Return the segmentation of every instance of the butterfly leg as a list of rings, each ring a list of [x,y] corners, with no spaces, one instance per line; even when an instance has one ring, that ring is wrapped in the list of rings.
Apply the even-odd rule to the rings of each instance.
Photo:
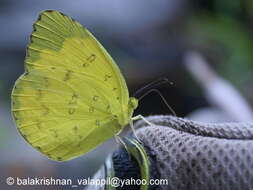
[[[133,132],[133,134],[138,141],[141,142],[137,135],[135,129],[134,128],[133,121],[135,120],[131,119],[129,123],[130,126]]]
[[[155,125],[153,124],[146,119],[144,119],[146,118],[141,115],[136,115],[138,116],[132,117],[132,121],[133,121],[141,119],[146,123],[151,126]]]
[[[118,144],[122,144],[128,153],[127,145],[126,144],[120,136],[116,134],[115,137],[115,139]]]

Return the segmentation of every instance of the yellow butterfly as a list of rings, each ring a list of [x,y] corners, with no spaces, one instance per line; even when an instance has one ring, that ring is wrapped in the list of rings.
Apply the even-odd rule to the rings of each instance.
[[[27,50],[27,55],[25,59],[25,72],[16,82],[12,94],[12,108],[13,116],[19,131],[28,143],[51,159],[59,161],[63,161],[68,160],[86,153],[113,136],[120,133],[123,128],[134,120],[140,118],[141,116],[132,117],[134,109],[138,106],[138,100],[130,96],[124,79],[119,69],[112,58],[90,32],[80,24],[69,17],[57,11],[43,11],[34,25],[34,30],[31,35],[31,41]]]

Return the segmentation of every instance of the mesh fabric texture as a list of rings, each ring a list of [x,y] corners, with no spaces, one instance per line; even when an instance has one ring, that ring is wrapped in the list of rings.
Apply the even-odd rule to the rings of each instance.
[[[207,124],[170,116],[153,116],[147,118],[155,126],[148,126],[144,121],[140,121],[135,124],[135,127],[143,127],[137,130],[138,136],[145,146],[152,158],[155,162],[158,174],[161,179],[168,179],[168,184],[156,188],[163,190],[249,190],[253,190],[253,124],[247,123],[235,123],[213,124]]]

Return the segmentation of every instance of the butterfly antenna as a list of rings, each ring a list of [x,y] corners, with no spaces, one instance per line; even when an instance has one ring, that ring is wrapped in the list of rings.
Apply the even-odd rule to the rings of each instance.
[[[146,91],[148,89],[152,88],[152,89],[157,86],[161,86],[160,85],[165,83],[174,84],[171,82],[166,78],[161,78],[152,82],[137,90],[133,95],[134,97],[138,98],[139,94],[143,92],[144,90]]]
[[[139,98],[138,99],[139,101],[149,94],[153,92],[157,93],[165,104],[170,111],[174,116],[177,116],[175,112],[172,108],[173,107],[169,106],[168,102],[166,100],[159,90],[155,89],[151,89],[145,93]]]
[[[167,107],[171,112],[175,117],[176,115],[176,114],[174,110],[170,107],[166,100],[163,96],[159,90],[155,89],[154,88],[154,87],[159,86],[163,84],[168,84],[172,85],[174,83],[170,82],[167,78],[161,78],[159,79],[154,81],[148,84],[136,91],[133,95],[135,97],[139,100],[143,99],[144,97],[152,92],[154,92],[158,94]],[[149,89],[147,92],[140,96],[138,95],[141,93],[145,90],[146,90]],[[153,89],[150,89],[151,88]]]

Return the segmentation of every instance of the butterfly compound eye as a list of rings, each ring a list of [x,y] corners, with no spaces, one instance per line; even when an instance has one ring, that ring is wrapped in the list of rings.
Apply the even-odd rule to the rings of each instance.
[[[133,108],[131,109],[136,109],[138,106],[138,100],[136,98],[132,97],[130,97],[129,102],[129,107]]]

